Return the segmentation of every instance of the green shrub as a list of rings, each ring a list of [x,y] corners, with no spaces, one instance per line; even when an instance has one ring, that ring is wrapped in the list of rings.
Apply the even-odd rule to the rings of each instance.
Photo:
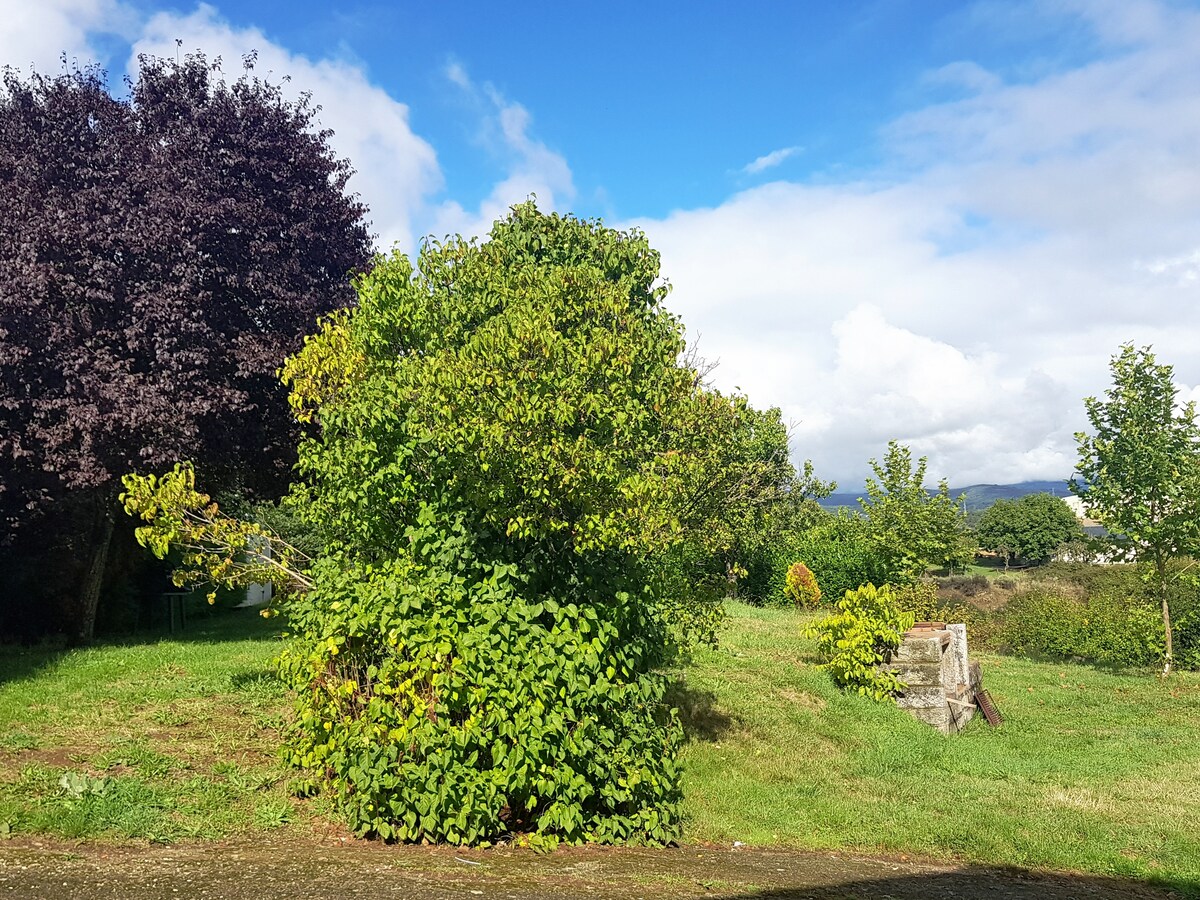
[[[937,577],[934,583],[937,589],[954,593],[966,598],[974,597],[989,590],[991,586],[990,580],[986,576],[979,574],[973,575],[954,575]]]
[[[882,560],[871,550],[863,521],[857,516],[842,514],[810,529],[780,536],[770,548],[770,571],[764,594],[760,599],[763,605],[785,607],[793,605],[786,593],[786,574],[792,563],[800,559],[818,578],[824,595],[831,598],[840,598],[848,591],[869,583],[882,584],[890,579]]]
[[[650,670],[663,660],[636,598],[618,591],[605,606],[580,603],[577,595],[533,591],[528,573],[477,559],[465,534],[449,538],[430,529],[414,535],[414,555],[366,567],[319,566],[317,589],[294,603],[289,619],[299,638],[283,655],[283,674],[298,696],[298,714],[289,743],[288,761],[321,774],[354,831],[387,839],[487,843],[506,833],[543,833],[567,840],[666,841],[675,834],[681,790],[675,756],[681,735],[674,714],[662,707],[665,680]]]
[[[1194,592],[1182,602],[1172,603],[1176,664],[1179,668],[1192,669],[1200,669],[1200,605]]]
[[[1052,659],[1075,660],[1125,667],[1155,666],[1161,659],[1164,645],[1161,622],[1156,609],[1140,596],[1097,590],[1083,600],[1051,584],[1041,583],[1017,593],[998,614],[997,642],[1002,650]]]
[[[786,573],[785,594],[796,606],[811,609],[818,606],[822,593],[814,573],[802,562],[796,562],[791,565]]]
[[[806,633],[817,638],[817,650],[824,661],[823,665],[839,686],[876,700],[885,700],[905,687],[893,673],[880,669],[879,664],[888,661],[892,652],[900,646],[902,635],[914,622],[913,614],[900,611],[894,591],[886,585],[880,588],[868,584],[847,592],[836,602],[837,612],[807,627]]]
[[[1082,642],[1078,629],[1083,619],[1078,613],[1078,602],[1062,592],[1046,585],[1037,585],[1017,593],[998,614],[1000,624],[997,637],[1002,650],[1019,654],[1028,654],[1057,659],[1067,659],[1076,656]]]
[[[1055,659],[1074,659],[1117,666],[1140,667],[1161,664],[1165,644],[1159,609],[1137,565],[1103,565],[1056,562],[1026,572],[1027,588],[1015,592],[1012,600],[993,617],[996,648]],[[1167,593],[1174,614],[1175,666],[1182,668],[1200,668],[1200,608],[1196,588],[1187,582],[1188,560],[1173,563],[1171,573],[1185,576],[1172,579]]]
[[[1083,562],[1054,562],[1025,571],[1026,581],[1057,586],[1069,585],[1084,596],[1097,591],[1122,592],[1130,596],[1148,596],[1145,585],[1134,565],[1100,565]]]
[[[993,641],[994,621],[991,615],[965,601],[943,598],[939,590],[944,578],[932,579],[923,579],[917,582],[893,587],[898,607],[903,611],[913,615],[915,621],[940,621],[950,623],[961,623],[967,626],[969,644],[974,650],[992,646]]]
[[[1080,656],[1086,659],[1120,667],[1143,667],[1160,665],[1165,651],[1165,644],[1161,614],[1155,606],[1142,599],[1107,593],[1096,593],[1089,597],[1082,611],[1083,619],[1080,631],[1083,639]]]
[[[733,540],[723,520],[739,521],[760,503],[759,486],[780,472],[760,459],[746,424],[758,422],[743,399],[710,392],[684,363],[682,325],[664,307],[657,255],[638,232],[621,233],[569,217],[545,216],[526,203],[496,224],[488,240],[427,243],[417,266],[395,255],[358,280],[358,306],[329,320],[284,367],[297,416],[314,427],[300,448],[294,505],[325,544],[305,577],[311,583],[289,611],[294,640],[282,668],[299,706],[288,757],[329,788],[355,832],[392,839],[480,844],[521,833],[539,840],[669,842],[681,829],[678,717],[665,706],[663,668],[688,640],[710,634],[719,616],[703,564]]]

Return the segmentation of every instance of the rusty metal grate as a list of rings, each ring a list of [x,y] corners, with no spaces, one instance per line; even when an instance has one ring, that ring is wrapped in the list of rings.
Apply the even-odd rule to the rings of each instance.
[[[996,707],[989,693],[985,690],[980,690],[976,691],[975,700],[989,725],[993,727],[999,726],[1004,720],[1002,715]]]

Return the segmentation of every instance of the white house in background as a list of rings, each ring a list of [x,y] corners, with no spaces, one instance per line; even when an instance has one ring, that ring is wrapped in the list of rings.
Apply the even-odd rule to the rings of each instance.
[[[1076,517],[1083,529],[1086,536],[1090,539],[1103,539],[1109,536],[1108,530],[1097,521],[1087,516],[1083,500],[1075,495],[1061,498]],[[1096,555],[1092,561],[1099,564],[1110,564],[1117,561],[1111,552],[1101,552]],[[1066,562],[1081,561],[1073,558],[1070,553],[1066,553],[1056,558]]]
[[[1088,517],[1082,499],[1073,495],[1062,498],[1063,502],[1069,507],[1080,523],[1089,537],[1106,537],[1108,533],[1107,529],[1097,521]]]
[[[245,592],[245,599],[238,604],[236,608],[258,607],[269,603],[273,595],[273,586],[270,582],[261,584],[256,583],[247,585]],[[268,559],[272,558],[272,551],[269,542],[260,538],[251,537],[249,546],[254,548],[259,558]]]
[[[272,599],[273,591],[273,586],[270,582],[263,584],[251,584],[246,586],[245,593],[246,593],[245,600],[238,604],[237,608],[255,607],[266,605]]]

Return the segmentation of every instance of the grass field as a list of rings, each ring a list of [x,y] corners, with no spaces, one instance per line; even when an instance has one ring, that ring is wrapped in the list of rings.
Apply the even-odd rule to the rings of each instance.
[[[815,665],[811,642],[799,636],[801,615],[734,605],[720,650],[698,652],[686,676],[682,707],[691,720],[685,783],[691,839],[820,848],[864,848],[981,861],[1200,883],[1200,675],[1182,672],[1165,683],[1148,673],[1116,674],[1085,667],[983,655],[984,682],[1007,721],[997,730],[978,720],[959,736],[945,737],[891,706],[840,694]]]
[[[1132,876],[1196,889],[1200,875],[1200,676],[1185,672],[1164,683],[1148,673],[1115,674],[1091,668],[983,656],[984,681],[1007,720],[998,730],[978,721],[958,737],[943,737],[891,706],[841,695],[815,665],[811,641],[800,637],[801,614],[733,605],[719,650],[701,650],[681,675],[675,696],[689,733],[685,756],[689,841],[868,850]],[[278,646],[271,624],[250,613],[202,621],[184,639],[104,646],[65,653],[7,648],[0,652],[0,833],[40,832],[80,838],[175,840],[232,837],[256,832],[335,827],[317,802],[294,800],[274,751],[288,703],[269,666]]]
[[[66,652],[0,647],[0,833],[16,831],[46,832],[69,837],[142,838],[161,841],[221,837],[282,826],[296,818],[296,804],[286,790],[287,773],[275,756],[287,700],[270,662],[278,648],[277,627],[248,611],[200,620],[182,639],[108,645]]]

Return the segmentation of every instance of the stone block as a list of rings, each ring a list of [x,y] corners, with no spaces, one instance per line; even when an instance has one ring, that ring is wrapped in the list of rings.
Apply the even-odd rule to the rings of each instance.
[[[973,716],[976,708],[973,702],[974,692],[980,681],[978,666],[968,661],[965,625],[951,624],[936,630],[927,628],[913,629],[904,635],[901,645],[888,663],[882,664],[880,668],[894,673],[906,686],[896,700],[898,706],[909,711],[915,718],[946,733],[957,733]]]
[[[940,682],[947,691],[953,691],[958,683],[956,674],[957,666],[955,657],[951,646],[948,646],[946,652],[943,653],[940,663]]]
[[[953,658],[954,668],[953,684],[970,684],[970,669],[968,657],[967,633],[965,623],[948,624],[947,629],[952,634],[952,644],[950,650]]]
[[[949,715],[950,731],[955,732],[961,731],[973,717],[976,709],[976,705],[972,702],[959,700],[954,698],[948,698],[947,704]]]
[[[937,728],[944,733],[949,733],[952,726],[952,720],[949,708],[944,703],[938,707],[931,707],[913,708],[908,711],[920,721]]]
[[[942,677],[942,666],[931,663],[918,663],[893,661],[887,668],[892,672],[906,685],[910,687],[941,686],[943,682]]]
[[[968,684],[972,695],[976,691],[982,688],[982,676],[980,663],[974,662],[969,665],[969,677]]]
[[[897,698],[897,704],[902,708],[908,709],[938,706],[946,706],[946,697],[944,689],[940,684],[932,686],[911,686],[905,689]]]
[[[932,632],[927,634],[913,635],[906,635],[903,639],[900,647],[893,655],[893,661],[902,662],[925,663],[925,662],[940,663],[946,644],[949,639],[946,632]]]

